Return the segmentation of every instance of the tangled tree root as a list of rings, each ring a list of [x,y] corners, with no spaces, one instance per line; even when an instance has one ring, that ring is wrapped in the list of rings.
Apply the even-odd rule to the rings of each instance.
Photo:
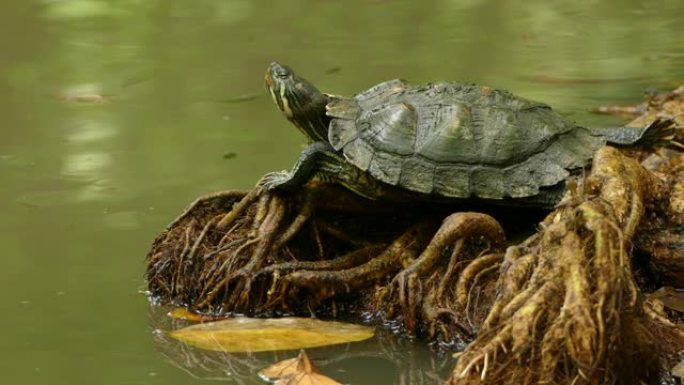
[[[405,204],[367,201],[337,186],[310,184],[295,192],[226,192],[198,199],[157,238],[148,256],[147,279],[151,293],[163,301],[186,305],[198,311],[266,316],[287,314],[332,316],[343,315],[374,315],[377,319],[395,324],[401,330],[465,348],[447,383],[452,384],[521,384],[542,383],[581,384],[646,383],[658,377],[665,362],[671,364],[684,349],[684,315],[643,294],[663,286],[684,288],[684,154],[662,149],[653,154],[636,154],[644,166],[608,147],[598,150],[588,179],[568,183],[569,192],[556,210],[546,217],[537,233],[504,251],[503,229],[492,217],[453,206]],[[681,88],[628,111],[644,114],[633,123],[643,127],[656,117],[684,123],[684,93]]]
[[[329,185],[311,185],[304,188],[302,194],[253,190],[246,194],[231,192],[209,196],[198,200],[158,237],[149,256],[148,281],[151,292],[164,299],[188,305],[198,310],[256,315],[316,313],[335,317],[340,309],[358,314],[376,314],[413,334],[425,332],[446,342],[460,342],[473,337],[474,327],[486,314],[469,301],[475,297],[482,302],[493,296],[493,276],[500,263],[505,234],[498,222],[486,214],[471,212],[459,212],[449,215],[453,207],[421,207],[367,201],[338,187]],[[488,282],[490,291],[482,289]]]
[[[490,383],[630,383],[655,376],[663,365],[662,357],[671,357],[684,346],[684,330],[652,301],[644,301],[633,270],[632,247],[653,257],[653,243],[674,231],[669,224],[680,219],[677,214],[658,221],[652,219],[678,207],[676,183],[659,178],[609,146],[598,151],[591,176],[571,189],[557,210],[547,216],[537,234],[503,252],[504,232],[492,216],[471,212],[454,212],[452,207],[433,209],[369,202],[333,185],[307,185],[299,195],[254,190],[246,194],[231,192],[200,198],[157,239],[149,256],[148,280],[151,292],[166,300],[186,304],[198,310],[259,315],[315,313],[335,317],[341,310],[346,314],[374,314],[382,320],[392,322],[408,333],[423,334],[445,343],[466,346],[450,379],[449,384]],[[672,250],[667,259],[673,265],[681,264],[683,256]],[[662,338],[667,339],[666,356],[656,354]],[[657,259],[645,265],[659,265]]]
[[[680,350],[684,344],[684,336],[681,329],[662,330],[673,326],[647,309],[635,281],[631,258],[632,241],[648,206],[652,206],[665,188],[661,182],[631,159],[620,155],[615,149],[607,147],[600,150],[595,157],[593,172],[584,185],[584,192],[576,191],[568,196],[562,207],[547,217],[540,232],[523,244],[509,248],[506,253],[498,283],[498,294],[476,338],[461,355],[448,384],[523,384],[546,383],[589,384],[635,383],[642,379],[653,378],[663,364],[656,353],[663,335],[676,339]]]

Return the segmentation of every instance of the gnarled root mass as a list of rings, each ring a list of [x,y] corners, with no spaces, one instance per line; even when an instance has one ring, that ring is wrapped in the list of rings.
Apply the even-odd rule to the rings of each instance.
[[[374,315],[408,333],[425,335],[442,342],[465,348],[449,380],[449,384],[494,383],[498,384],[555,383],[591,384],[632,383],[653,377],[663,365],[662,357],[671,357],[684,347],[684,332],[680,324],[652,301],[645,301],[635,279],[634,249],[651,277],[663,259],[673,266],[681,266],[683,255],[671,246],[663,253],[663,237],[674,237],[672,224],[681,220],[678,182],[658,177],[609,146],[597,152],[591,176],[572,187],[559,207],[542,222],[540,231],[521,243],[504,250],[504,233],[497,221],[487,214],[455,211],[453,207],[403,205],[368,201],[332,185],[307,185],[297,193],[253,191],[246,193],[227,192],[199,199],[158,237],[149,255],[148,278],[150,291],[163,300],[180,303],[201,311],[265,316],[285,314],[336,316],[340,314]],[[677,284],[677,275],[662,274],[663,281]],[[669,356],[657,353],[661,344]]]
[[[382,321],[390,321],[410,334],[426,332],[446,343],[463,342],[473,337],[475,327],[487,314],[477,305],[493,298],[494,278],[501,261],[505,234],[498,222],[488,215],[474,212],[453,212],[453,207],[384,203],[365,200],[337,186],[316,184],[303,187],[299,194],[253,190],[248,193],[227,192],[199,199],[158,237],[148,257],[149,262],[147,275],[150,291],[163,300],[184,304],[201,311],[257,315],[289,314],[335,316],[342,310],[359,315],[378,315]]]
[[[684,350],[684,315],[643,294],[663,286],[684,287],[684,154],[667,150],[639,154],[644,167],[609,146],[596,153],[591,174],[586,179],[568,183],[569,191],[557,209],[545,218],[536,234],[506,249],[503,229],[491,216],[445,205],[369,201],[333,185],[311,183],[293,192],[226,192],[198,199],[157,238],[148,256],[147,278],[150,292],[162,301],[185,305],[197,311],[267,316],[288,314],[329,316],[348,315],[371,315],[410,334],[422,335],[464,349],[447,383],[452,384],[624,384],[652,382]],[[645,112],[681,123],[684,100],[677,91],[661,101],[644,106]]]
[[[635,281],[632,266],[632,241],[647,208],[652,206],[667,187],[633,160],[621,155],[614,149],[605,147],[596,154],[592,173],[583,186],[567,195],[560,208],[548,216],[542,224],[542,230],[523,244],[509,248],[503,260],[497,296],[477,336],[461,355],[448,384],[533,384],[542,383],[565,384],[628,384],[654,377],[663,363],[657,353],[665,335],[678,343],[678,348],[669,347],[675,352],[684,346],[683,331],[656,314],[644,302]]]

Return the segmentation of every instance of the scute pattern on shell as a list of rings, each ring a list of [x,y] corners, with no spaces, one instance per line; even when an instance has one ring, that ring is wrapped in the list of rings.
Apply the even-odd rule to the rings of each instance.
[[[327,107],[327,113],[332,119],[329,130],[329,141],[336,150],[341,150],[347,160],[380,181],[413,191],[446,197],[463,198],[473,197],[499,199],[507,197],[520,198],[537,195],[542,187],[556,185],[567,177],[570,170],[587,165],[596,149],[604,144],[606,140],[563,118],[546,105],[515,96],[505,91],[468,84],[444,83],[413,86],[401,80],[392,80],[377,85],[351,98],[333,98]]]

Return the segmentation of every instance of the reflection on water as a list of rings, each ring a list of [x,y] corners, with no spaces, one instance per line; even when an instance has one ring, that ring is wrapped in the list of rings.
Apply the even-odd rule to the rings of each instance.
[[[107,178],[111,171],[112,158],[109,153],[101,152],[92,152],[88,153],[79,153],[67,154],[64,159],[61,174],[67,178],[80,181],[80,187],[70,192],[71,197],[74,202],[105,200],[111,199],[115,184],[112,180]]]
[[[91,153],[84,153],[70,154],[65,157],[64,164],[62,168],[62,174],[66,176],[71,176],[80,177],[86,179],[92,179],[101,175],[106,175],[107,167],[111,165],[111,158],[108,153],[96,152]]]
[[[138,229],[141,225],[139,217],[139,213],[135,211],[120,211],[122,212],[107,213],[104,217],[104,224],[108,227],[115,229],[132,230]]]
[[[102,17],[122,17],[131,16],[134,7],[142,5],[140,1],[121,2],[126,5],[122,5],[102,0],[81,0],[57,1],[43,0],[44,9],[42,16],[49,19],[57,19],[63,21],[67,21],[77,19],[84,19]]]
[[[109,140],[115,135],[117,134],[117,130],[109,124],[108,120],[86,119],[70,121],[69,127],[71,127],[71,133],[67,134],[66,138],[70,141],[79,144],[89,144],[100,141]]]
[[[435,354],[426,346],[417,345],[406,339],[399,339],[387,330],[378,330],[373,338],[364,341],[317,348],[306,349],[308,355],[321,370],[326,375],[341,383],[357,384],[355,383],[435,385],[443,383],[455,361],[449,354]],[[193,323],[170,318],[164,310],[154,306],[149,313],[152,326],[155,330],[154,337],[155,348],[171,364],[198,379],[213,380],[223,380],[230,379],[232,383],[247,385],[264,383],[254,374],[274,363],[298,356],[299,350],[252,353],[225,353],[195,348],[168,336],[165,331],[180,329]],[[372,367],[375,373],[362,374],[355,368],[359,366]],[[386,373],[393,373],[393,378],[388,377]]]
[[[135,293],[142,286],[143,258],[154,236],[196,196],[227,188],[249,188],[265,172],[290,168],[305,140],[277,111],[263,89],[263,71],[272,60],[286,62],[325,91],[349,95],[396,76],[418,83],[437,80],[471,81],[509,90],[521,96],[542,101],[586,125],[612,125],[623,122],[617,118],[591,115],[588,110],[599,105],[639,101],[647,88],[670,89],[684,78],[684,2],[622,0],[573,2],[476,0],[382,1],[369,0],[260,2],[244,0],[201,0],[190,2],[127,0],[4,0],[0,2],[0,239],[4,262],[0,274],[0,302],[12,310],[0,323],[6,332],[0,363],[4,382],[67,384],[207,384],[206,380],[192,378],[167,363],[157,354],[147,325],[145,299]],[[401,378],[399,364],[381,365],[370,359],[354,359],[345,370],[355,384],[387,383]],[[403,363],[423,372],[427,354]]]

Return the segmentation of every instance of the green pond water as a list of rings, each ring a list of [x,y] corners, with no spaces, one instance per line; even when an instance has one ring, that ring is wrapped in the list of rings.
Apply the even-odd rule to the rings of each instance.
[[[218,190],[251,187],[264,172],[291,167],[305,139],[280,115],[263,89],[263,72],[272,59],[287,63],[324,90],[348,95],[395,76],[418,82],[449,80],[476,82],[507,89],[520,95],[547,102],[571,118],[588,125],[620,124],[624,120],[590,114],[588,109],[603,104],[638,102],[646,89],[668,90],[684,79],[684,1],[578,1],[574,2],[454,0],[396,1],[275,1],[199,0],[191,1],[117,0],[1,0],[0,5],[0,306],[4,309],[0,318],[0,376],[2,384],[200,384],[240,377],[244,383],[258,382],[256,376],[231,374],[230,358],[214,357],[224,370],[195,370],[184,366],[210,361],[160,340],[144,294],[144,257],[155,235],[195,197]],[[341,357],[347,346],[318,353],[326,372],[338,381],[359,384],[439,383],[432,375],[436,365],[422,343],[404,343],[400,360],[378,355]]]

